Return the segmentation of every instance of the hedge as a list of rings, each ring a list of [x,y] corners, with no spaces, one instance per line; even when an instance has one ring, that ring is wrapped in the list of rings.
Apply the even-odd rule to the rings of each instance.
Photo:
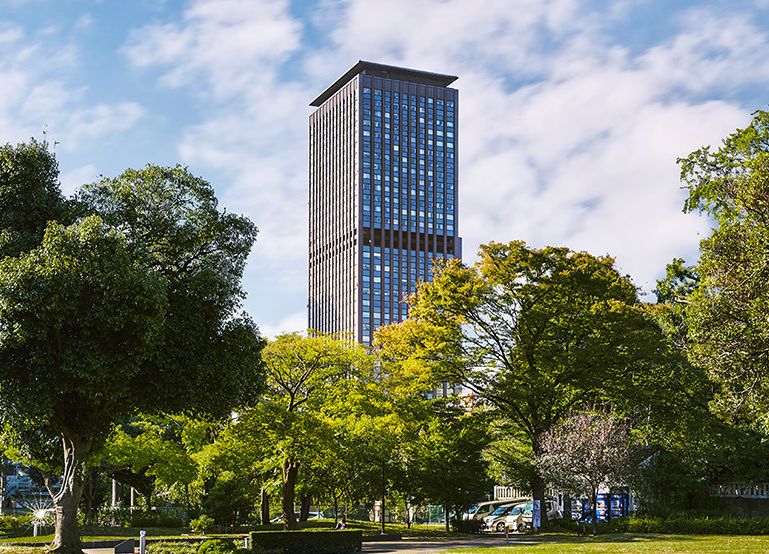
[[[461,519],[455,519],[451,521],[452,530],[459,533],[480,534],[482,529],[482,520],[478,519],[471,519],[467,520]]]
[[[666,518],[651,516],[633,516],[614,519],[609,522],[599,522],[597,530],[599,534],[618,532],[636,533],[714,535],[769,535],[769,518],[749,518],[733,516],[712,516],[680,514],[670,516]],[[590,524],[582,525],[574,521],[564,520],[554,522],[554,527],[567,530],[593,532]]]
[[[356,530],[309,531],[259,531],[250,533],[250,543],[254,551],[260,551],[278,552],[284,554],[337,554],[358,552],[362,550],[362,531]]]

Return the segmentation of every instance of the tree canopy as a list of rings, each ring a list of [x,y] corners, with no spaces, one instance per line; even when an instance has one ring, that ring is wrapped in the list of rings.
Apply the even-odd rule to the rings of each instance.
[[[726,138],[719,149],[700,148],[681,160],[681,177],[689,192],[684,211],[699,211],[710,217],[715,224],[711,235],[700,242],[700,260],[696,268],[699,280],[688,300],[686,314],[690,357],[695,364],[706,369],[714,379],[724,386],[717,401],[724,413],[745,423],[757,417],[765,426],[769,394],[769,324],[765,315],[769,309],[769,113],[758,110],[748,128],[738,130]]]
[[[531,452],[530,458],[539,454],[544,433],[574,408],[637,392],[659,364],[667,349],[663,335],[647,308],[638,301],[635,286],[614,268],[614,259],[553,247],[534,250],[518,240],[505,244],[492,243],[481,247],[478,262],[471,268],[454,259],[439,266],[432,282],[421,284],[410,302],[410,321],[383,329],[376,335],[384,356],[400,360],[405,367],[430,372],[433,380],[460,383],[472,390],[481,400],[490,403],[506,422],[512,439],[521,440]],[[541,472],[534,468],[530,483],[535,499],[543,500],[545,482]]]
[[[70,225],[48,221],[40,243],[0,259],[0,412],[6,441],[42,470],[65,475],[60,489],[52,491],[56,513],[55,552],[80,552],[76,513],[81,491],[80,470],[86,458],[103,444],[115,424],[140,410],[150,413],[169,411],[228,415],[232,407],[255,398],[262,381],[259,353],[262,344],[255,326],[240,310],[242,269],[257,231],[248,219],[218,211],[212,187],[183,168],[146,167],[85,187],[69,211],[77,216]],[[48,203],[66,204],[55,183],[57,172],[54,158],[35,144],[3,149],[4,167],[0,183],[0,204],[11,202],[18,189],[15,179],[21,175],[42,192],[28,198],[30,212],[53,216]],[[6,218],[0,233],[12,237],[22,225]],[[55,456],[55,443],[62,445],[64,456]]]

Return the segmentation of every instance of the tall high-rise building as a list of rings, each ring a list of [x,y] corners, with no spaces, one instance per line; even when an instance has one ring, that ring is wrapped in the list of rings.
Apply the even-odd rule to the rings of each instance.
[[[458,120],[458,90],[448,87],[458,77],[360,61],[317,97],[310,105],[317,108],[309,118],[310,161],[309,176],[309,328],[328,333],[350,333],[356,341],[370,345],[377,327],[407,318],[406,295],[415,292],[417,282],[431,280],[433,259],[461,257],[461,240],[458,235],[458,174],[457,170]]]

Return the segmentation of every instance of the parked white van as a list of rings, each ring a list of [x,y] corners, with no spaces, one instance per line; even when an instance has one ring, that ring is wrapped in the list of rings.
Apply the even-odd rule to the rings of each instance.
[[[492,501],[480,502],[473,505],[463,514],[463,519],[468,520],[478,519],[482,520],[486,516],[490,514],[498,507],[504,504],[509,504],[512,500],[498,500],[496,501]]]

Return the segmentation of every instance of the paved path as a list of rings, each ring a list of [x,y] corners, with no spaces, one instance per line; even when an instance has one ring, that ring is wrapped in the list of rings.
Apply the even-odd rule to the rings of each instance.
[[[363,542],[363,554],[374,553],[393,553],[424,554],[459,548],[478,548],[495,546],[530,545],[540,541],[530,536],[522,535],[511,535],[509,539],[505,539],[502,535],[497,536],[475,537],[471,538],[430,540],[405,538],[399,541],[373,542]]]
[[[452,539],[415,539],[407,538],[395,541],[371,542],[363,542],[363,554],[396,554],[400,553],[411,554],[428,554],[456,548],[472,548],[513,545],[528,545],[542,541],[535,537],[523,535],[512,535],[507,540],[501,535],[493,535],[468,538]],[[84,549],[85,554],[114,554],[114,549]]]

